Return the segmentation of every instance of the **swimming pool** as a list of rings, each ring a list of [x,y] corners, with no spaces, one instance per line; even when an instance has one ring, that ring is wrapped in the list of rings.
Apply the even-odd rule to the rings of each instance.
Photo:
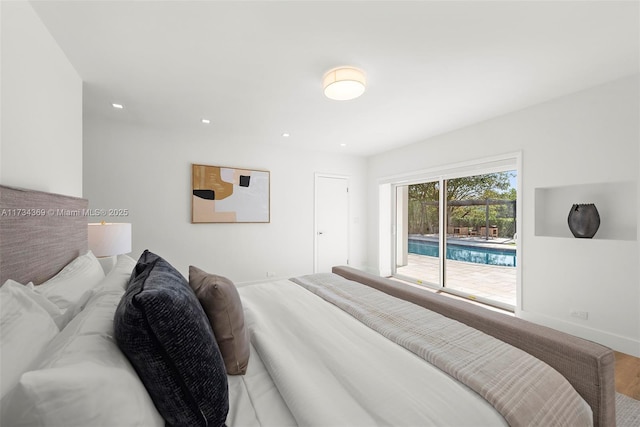
[[[471,246],[458,243],[447,242],[447,259],[468,262],[490,265],[516,267],[516,253],[515,249],[499,249],[476,246]],[[438,242],[409,239],[408,244],[408,252],[410,253],[435,257],[439,256]]]

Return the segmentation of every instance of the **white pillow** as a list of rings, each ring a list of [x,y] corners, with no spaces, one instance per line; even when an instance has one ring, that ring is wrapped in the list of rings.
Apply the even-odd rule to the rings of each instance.
[[[93,288],[85,292],[74,304],[69,306],[65,311],[59,310],[59,308],[45,298],[39,295],[38,296],[42,298],[55,307],[62,313],[58,316],[54,316],[54,319],[61,330],[78,314],[82,311],[93,296],[103,289],[117,289],[124,290],[129,282],[132,271],[136,264],[136,261],[126,255],[120,255],[117,259],[117,263],[100,283]]]
[[[55,304],[63,311],[80,301],[86,292],[96,287],[105,277],[104,272],[99,262],[90,250],[85,255],[81,255],[71,262],[52,278],[40,285],[35,287],[34,290],[48,299]]]
[[[59,307],[50,301],[45,297],[36,292],[34,284],[30,282],[25,285],[13,280],[9,279],[2,285],[15,288],[15,290],[20,291],[30,298],[39,305],[46,311],[47,311],[57,324],[56,319],[62,315],[62,312]]]
[[[116,308],[124,293],[124,289],[104,289],[98,291],[86,306],[48,346],[36,370],[23,374],[15,388],[3,399],[0,414],[0,424],[15,426],[164,426],[164,421],[157,411],[144,386],[126,357],[119,349],[113,337],[113,319]]]
[[[137,261],[126,255],[119,255],[117,258],[116,264],[109,272],[103,281],[98,285],[103,289],[115,289],[126,290],[129,281],[133,270],[136,265]]]
[[[7,281],[0,289],[0,398],[4,397],[7,392],[13,388],[18,381],[22,373],[29,369],[32,364],[39,356],[45,347],[59,332],[58,328],[50,314],[37,302],[28,295],[24,286],[14,281]]]

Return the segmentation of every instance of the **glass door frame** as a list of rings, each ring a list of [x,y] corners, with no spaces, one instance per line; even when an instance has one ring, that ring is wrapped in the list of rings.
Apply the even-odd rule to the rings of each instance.
[[[445,286],[446,270],[447,228],[446,219],[446,180],[512,170],[517,170],[516,188],[518,199],[522,198],[521,185],[522,168],[521,153],[519,152],[480,161],[464,163],[433,171],[422,171],[408,175],[388,178],[379,182],[383,184],[385,180],[389,184],[393,203],[391,203],[391,219],[392,223],[391,232],[391,275],[401,280],[432,289],[438,292],[444,292],[499,308],[517,313],[522,310],[521,287],[521,267],[523,257],[521,231],[522,217],[520,200],[516,205],[516,233],[518,237],[517,254],[518,260],[516,268],[516,305],[507,304],[503,302],[481,297]],[[439,182],[439,230],[438,234],[439,254],[439,283],[435,283],[397,273],[398,241],[397,230],[398,226],[397,199],[398,188],[426,182]]]

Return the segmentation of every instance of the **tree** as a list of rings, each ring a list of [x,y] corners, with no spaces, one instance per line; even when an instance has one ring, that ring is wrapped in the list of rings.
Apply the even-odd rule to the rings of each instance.
[[[408,190],[409,204],[409,233],[414,234],[428,234],[437,232],[439,220],[438,215],[439,191],[439,182],[430,182],[410,185]]]
[[[496,190],[501,190],[506,191],[510,189],[510,181],[511,173],[507,172],[494,173],[453,179],[447,180],[447,200],[485,199],[497,195]]]
[[[510,186],[510,178],[516,175],[512,172],[493,173],[446,180],[447,218],[447,224],[461,226],[473,226],[486,223],[486,201],[491,199],[498,200],[516,200],[516,190]],[[439,181],[409,185],[410,217],[409,226],[410,232],[424,234],[437,232],[439,220],[438,215],[439,191]],[[494,223],[500,217],[504,218],[508,209],[499,205],[493,206],[490,202],[489,214]]]

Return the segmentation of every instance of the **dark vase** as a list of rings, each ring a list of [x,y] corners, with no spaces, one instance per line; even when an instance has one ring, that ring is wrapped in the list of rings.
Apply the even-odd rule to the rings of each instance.
[[[600,217],[597,209],[594,204],[573,204],[568,217],[568,225],[573,235],[577,238],[592,238],[596,233],[600,225]]]

